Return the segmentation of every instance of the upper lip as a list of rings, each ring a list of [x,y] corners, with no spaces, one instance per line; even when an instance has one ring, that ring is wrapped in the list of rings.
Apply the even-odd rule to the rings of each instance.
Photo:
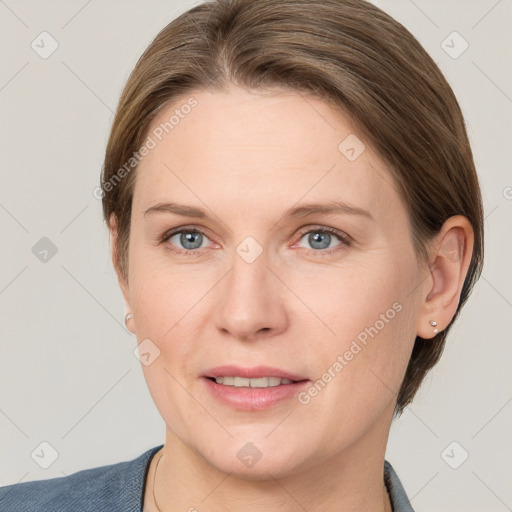
[[[224,376],[236,376],[248,378],[274,377],[296,381],[307,380],[307,378],[275,367],[263,366],[252,367],[250,368],[233,365],[224,365],[209,369],[202,375],[205,377],[209,377],[214,378]]]

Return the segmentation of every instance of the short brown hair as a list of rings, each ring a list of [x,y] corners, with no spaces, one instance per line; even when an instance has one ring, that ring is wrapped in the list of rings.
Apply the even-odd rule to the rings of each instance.
[[[436,64],[410,32],[402,25],[377,7],[363,0],[214,0],[192,8],[164,27],[140,57],[122,92],[106,149],[101,181],[104,219],[110,229],[113,214],[118,222],[118,245],[114,260],[123,277],[128,280],[128,249],[132,201],[138,160],[133,158],[146,137],[150,123],[164,106],[193,91],[209,88],[222,90],[230,83],[253,90],[280,87],[314,94],[350,117],[367,144],[371,145],[391,169],[409,214],[412,236],[417,255],[427,261],[427,242],[439,232],[445,220],[454,215],[464,215],[472,225],[475,237],[472,257],[456,313],[450,324],[431,341],[417,337],[395,407],[396,417],[413,398],[426,374],[439,360],[449,331],[481,273],[483,262],[483,207],[478,180],[462,113],[452,90]]]

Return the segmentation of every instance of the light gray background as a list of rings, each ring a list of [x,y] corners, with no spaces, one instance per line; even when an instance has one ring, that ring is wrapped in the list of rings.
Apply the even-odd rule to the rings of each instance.
[[[2,237],[0,275],[0,461],[0,485],[67,475],[79,470],[131,459],[164,441],[165,427],[147,389],[139,362],[133,354],[137,340],[124,328],[124,304],[110,260],[108,233],[101,219],[101,203],[91,193],[98,184],[105,144],[121,89],[141,52],[162,27],[198,1],[82,0],[51,2],[0,0],[1,68],[0,74],[1,144],[0,222]],[[482,277],[449,338],[442,361],[428,376],[413,403],[392,427],[386,458],[393,464],[416,511],[512,511],[512,455],[511,310],[512,306],[510,217],[512,206],[511,144],[512,76],[511,0],[382,0],[374,2],[404,24],[419,40],[442,69],[453,88],[464,112],[483,191],[486,219],[486,261]],[[43,60],[30,46],[43,30],[49,32],[59,45],[54,54]],[[459,58],[451,58],[440,45],[455,30],[470,44]],[[36,258],[31,248],[43,237],[48,237],[59,251],[45,263]],[[59,457],[45,470],[30,455],[40,453],[42,441],[53,445]],[[470,457],[457,469],[450,468],[461,460],[465,449]],[[461,40],[447,41],[455,50],[460,49]]]

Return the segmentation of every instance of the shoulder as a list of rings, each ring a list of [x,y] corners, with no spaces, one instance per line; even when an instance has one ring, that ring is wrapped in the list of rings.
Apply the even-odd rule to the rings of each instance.
[[[397,474],[389,461],[385,460],[384,463],[384,478],[393,508],[393,512],[414,512],[414,511],[403,486]]]
[[[78,511],[113,512],[117,510],[125,512],[140,512],[147,469],[152,456],[164,445],[160,445],[149,450],[132,460],[79,471],[67,476],[21,483],[0,487],[0,511],[5,512],[24,512],[65,511],[69,510]]]

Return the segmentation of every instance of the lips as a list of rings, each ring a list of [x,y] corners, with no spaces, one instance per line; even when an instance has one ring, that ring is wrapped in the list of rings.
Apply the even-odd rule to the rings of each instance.
[[[234,366],[215,367],[207,372],[202,379],[206,391],[218,402],[234,410],[252,412],[267,410],[281,403],[292,400],[302,391],[310,385],[309,379],[304,379],[300,375],[279,369],[264,366],[249,368],[245,368]],[[289,379],[280,384],[266,387],[252,386],[255,382],[251,379],[262,379],[262,375],[266,377],[277,377],[277,379]],[[230,375],[250,381],[251,385],[231,385],[217,382],[226,380]],[[232,378],[228,382],[236,380]],[[223,379],[219,379],[222,375]]]
[[[310,380],[304,376],[274,367],[266,366],[259,366],[250,368],[233,365],[225,365],[209,369],[201,376],[213,379],[217,377],[223,377],[227,376],[232,377],[256,378],[269,377],[274,377],[291,380],[295,382]]]

